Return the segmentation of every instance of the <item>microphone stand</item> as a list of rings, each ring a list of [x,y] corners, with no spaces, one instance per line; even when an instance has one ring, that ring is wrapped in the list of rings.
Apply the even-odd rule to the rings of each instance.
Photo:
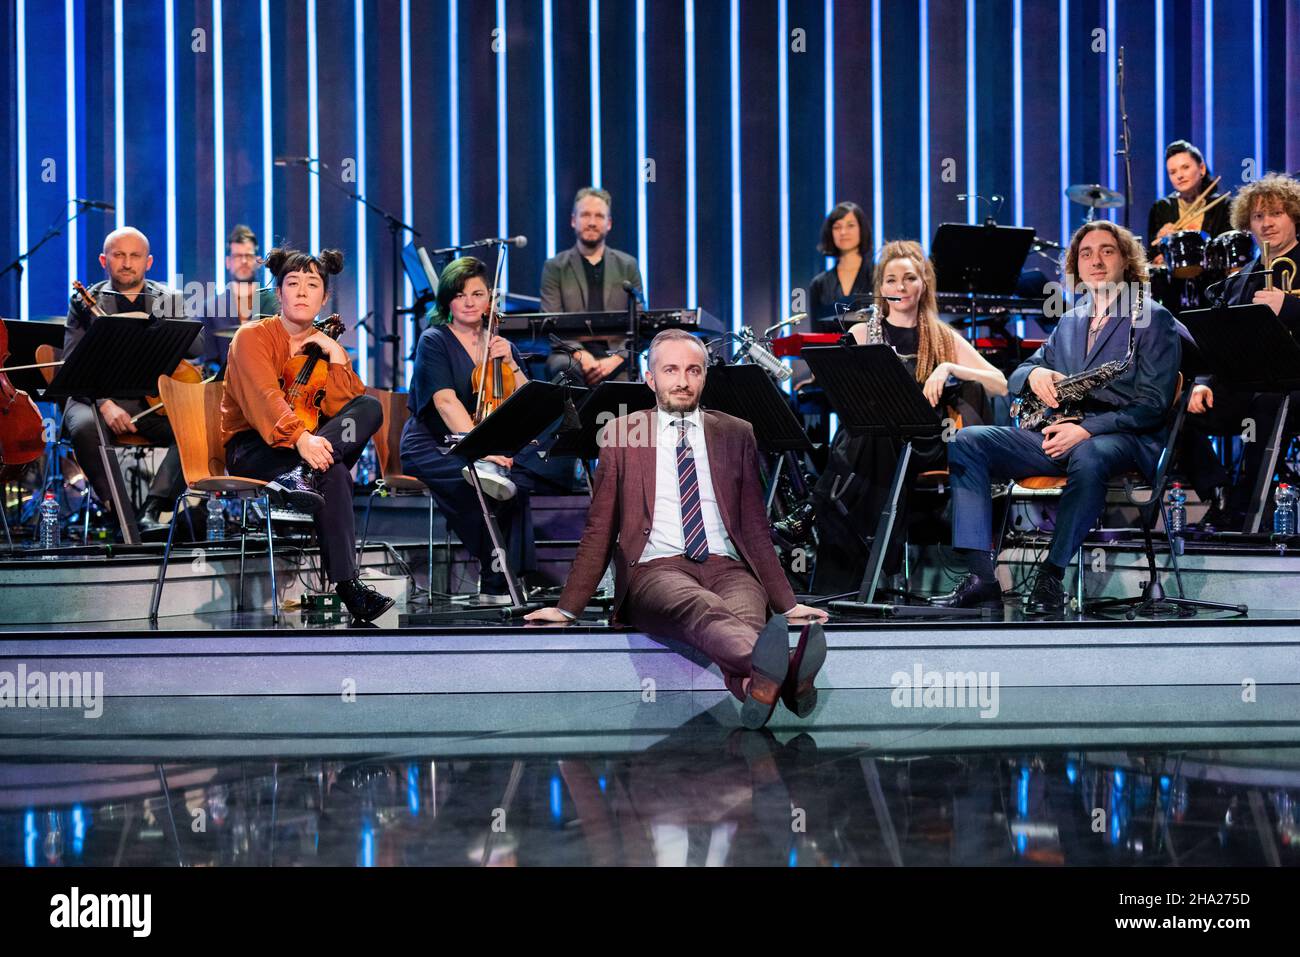
[[[1123,62],[1124,49],[1121,45],[1118,54],[1118,79],[1121,122],[1122,149],[1116,151],[1116,155],[1122,155],[1124,160],[1125,180],[1125,194],[1124,225],[1126,229],[1130,229],[1131,215],[1132,183],[1131,166],[1131,145],[1125,94],[1125,80]]]
[[[401,361],[400,352],[401,336],[399,318],[402,314],[413,314],[413,309],[400,307],[401,287],[401,275],[399,235],[403,232],[410,232],[413,237],[419,237],[421,233],[379,205],[368,200],[357,191],[353,191],[329,178],[321,176],[318,166],[328,170],[329,166],[317,158],[292,164],[302,166],[321,180],[384,219],[390,235],[392,271],[392,308],[388,334],[375,336],[377,344],[387,343],[390,347],[391,379],[391,389],[396,392],[398,384],[398,369]],[[358,282],[365,282],[365,277],[358,276]]]
[[[90,207],[82,204],[75,200],[71,200],[77,204],[77,209],[64,221],[61,215],[53,221],[39,241],[27,251],[22,253],[0,271],[0,276],[4,276],[11,271],[15,272],[20,284],[25,266],[25,262],[48,241],[54,237],[61,234],[63,230]]]

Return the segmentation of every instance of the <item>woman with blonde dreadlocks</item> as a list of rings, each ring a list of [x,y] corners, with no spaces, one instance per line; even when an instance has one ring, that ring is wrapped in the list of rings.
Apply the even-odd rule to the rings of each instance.
[[[889,297],[881,324],[883,337],[913,374],[931,404],[948,412],[963,425],[980,424],[988,418],[986,397],[1007,395],[1006,377],[938,317],[934,267],[915,241],[890,241],[878,252],[872,285],[877,296]],[[851,438],[841,431],[833,446],[828,466],[813,493],[819,537],[816,589],[823,593],[856,589],[860,583],[867,552],[866,543],[886,502],[899,451],[892,439],[875,437]],[[914,441],[911,474],[945,466],[945,447],[940,437]],[[902,544],[907,524],[906,498],[908,482],[900,499],[900,517],[885,555],[884,573],[893,576],[901,564]],[[867,344],[867,323],[857,323],[848,332],[860,344]]]

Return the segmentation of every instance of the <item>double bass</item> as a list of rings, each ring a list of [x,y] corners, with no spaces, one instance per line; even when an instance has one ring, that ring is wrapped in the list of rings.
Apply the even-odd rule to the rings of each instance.
[[[27,392],[16,388],[2,369],[9,356],[8,332],[4,321],[0,319],[0,481],[8,480],[44,453],[43,420],[38,408]]]

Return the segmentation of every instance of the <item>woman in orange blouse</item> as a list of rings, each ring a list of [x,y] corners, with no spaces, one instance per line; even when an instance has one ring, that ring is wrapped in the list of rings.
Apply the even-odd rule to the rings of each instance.
[[[391,607],[394,601],[361,582],[356,565],[351,469],[382,422],[382,406],[366,394],[342,345],[312,327],[327,298],[329,277],[342,271],[343,255],[334,249],[315,255],[280,247],[269,252],[265,265],[274,273],[281,314],[241,326],[230,346],[221,411],[221,426],[229,474],[271,480],[266,489],[276,503],[313,513],[327,575],[355,621],[371,621]],[[302,353],[308,342],[319,345],[329,363],[320,424],[314,432],[308,431],[287,401],[279,378],[290,357]]]

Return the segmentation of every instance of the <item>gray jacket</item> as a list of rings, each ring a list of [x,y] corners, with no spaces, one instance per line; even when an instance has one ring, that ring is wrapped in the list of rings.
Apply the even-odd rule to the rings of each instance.
[[[586,275],[582,265],[582,254],[575,245],[546,261],[542,272],[540,296],[541,300],[540,311],[550,313],[564,313],[588,311]],[[603,288],[605,311],[620,311],[625,305],[627,299],[621,284],[626,280],[631,281],[638,290],[644,288],[637,260],[628,254],[606,246],[604,254],[605,267]]]

